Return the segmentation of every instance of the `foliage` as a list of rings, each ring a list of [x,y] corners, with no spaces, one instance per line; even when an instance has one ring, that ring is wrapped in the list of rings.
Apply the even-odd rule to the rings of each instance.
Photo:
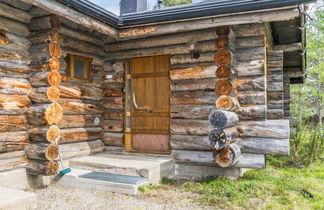
[[[314,166],[307,168],[300,169],[294,168],[285,168],[277,169],[270,167],[264,170],[254,170],[246,172],[243,177],[233,181],[224,177],[218,178],[208,178],[202,182],[193,182],[191,181],[183,183],[175,180],[164,179],[160,187],[171,186],[169,185],[177,186],[181,191],[190,192],[198,194],[195,201],[199,202],[203,205],[209,205],[216,209],[241,209],[246,208],[251,209],[256,207],[259,209],[278,209],[282,208],[287,209],[324,209],[324,181],[324,164],[321,165]],[[311,199],[308,195],[303,193],[304,190],[311,193],[315,197]]]
[[[181,5],[188,4],[192,3],[192,0],[163,0],[163,5],[167,7],[176,6]]]

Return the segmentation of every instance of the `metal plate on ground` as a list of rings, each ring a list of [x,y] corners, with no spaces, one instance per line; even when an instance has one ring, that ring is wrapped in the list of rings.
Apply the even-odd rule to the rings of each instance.
[[[100,172],[89,172],[91,173],[84,174],[79,176],[79,178],[89,179],[96,180],[111,182],[121,183],[128,184],[133,184],[135,185],[145,182],[149,180],[146,178],[138,177],[134,176],[122,175],[108,173]]]

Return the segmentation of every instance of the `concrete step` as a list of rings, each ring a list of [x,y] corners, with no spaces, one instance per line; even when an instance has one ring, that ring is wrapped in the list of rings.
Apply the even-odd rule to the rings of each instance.
[[[37,202],[36,195],[33,193],[27,192],[20,190],[12,189],[8,188],[0,187],[0,209],[3,210],[25,210],[36,209],[37,207]]]
[[[70,173],[66,174],[59,179],[57,183],[63,186],[68,187],[82,188],[82,189],[102,191],[114,192],[131,195],[136,195],[138,191],[138,187],[145,185],[149,183],[148,179],[136,176],[120,175],[108,173],[100,172],[96,172],[89,170],[85,170],[72,168]]]
[[[174,173],[174,159],[168,156],[166,157],[148,156],[120,154],[100,153],[93,156],[89,156],[73,159],[69,163],[69,167],[87,170],[116,174],[134,176],[147,178],[151,182],[159,182],[162,177],[172,176]]]

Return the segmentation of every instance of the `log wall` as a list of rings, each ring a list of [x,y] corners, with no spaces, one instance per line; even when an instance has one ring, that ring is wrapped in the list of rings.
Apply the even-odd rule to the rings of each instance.
[[[0,171],[21,167],[27,164],[27,159],[24,152],[25,147],[30,142],[27,133],[28,123],[24,115],[33,102],[27,97],[32,88],[28,80],[28,76],[30,72],[29,64],[31,61],[31,57],[29,51],[31,44],[28,38],[30,33],[28,27],[31,17],[27,10],[31,7],[26,4],[17,4],[13,6],[10,1],[1,1],[0,4]]]

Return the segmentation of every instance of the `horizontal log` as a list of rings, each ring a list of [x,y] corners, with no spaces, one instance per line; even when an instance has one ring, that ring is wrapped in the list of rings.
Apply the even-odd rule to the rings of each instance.
[[[0,131],[20,131],[24,130],[29,126],[27,121],[24,115],[17,115],[19,116],[11,115],[0,115]]]
[[[27,79],[15,78],[5,77],[1,77],[0,80],[0,93],[4,94],[21,95],[28,95],[28,94],[32,88],[28,80]]]
[[[0,114],[13,114],[17,115],[24,114],[32,104],[28,96],[18,95],[14,95],[0,94]]]
[[[216,166],[216,165],[213,158],[213,152],[211,151],[200,151],[178,150],[172,150],[171,155],[174,157],[176,162],[185,163],[189,163],[201,165]],[[254,154],[242,153],[239,160],[233,167],[238,168],[249,168],[260,169],[265,168],[265,160],[264,155],[256,154]]]
[[[122,89],[120,88],[107,88],[103,90],[103,95],[107,97],[122,97],[124,94]]]
[[[105,109],[103,115],[103,119],[108,120],[123,120],[124,118],[124,113],[122,109],[118,110],[112,109]]]
[[[216,78],[215,77],[216,66],[214,65],[212,66],[202,66],[189,68],[183,69],[179,69],[170,71],[170,76],[171,80],[175,80],[194,79],[212,78]]]
[[[59,155],[58,153],[59,151],[58,147],[54,144],[29,144],[25,149],[27,157],[30,159],[39,160],[53,160],[57,159]]]
[[[283,91],[284,87],[283,89],[283,82],[268,82],[267,85],[268,85],[267,87],[267,91],[271,92],[276,91]]]
[[[260,36],[241,37],[238,37],[235,41],[235,45],[236,49],[239,48],[245,48],[256,47],[260,47],[265,46],[264,40],[264,36],[262,35],[258,35]]]
[[[123,121],[119,120],[105,120],[103,123],[103,128],[105,132],[109,132],[118,133],[123,132]]]
[[[251,61],[239,61],[235,67],[234,71],[236,71],[238,77],[248,77],[259,76],[263,76],[264,74],[264,61],[262,60],[255,60]]]
[[[264,91],[239,91],[237,94],[237,96],[238,100],[241,105],[262,105],[266,103],[266,96]]]
[[[32,59],[28,52],[21,50],[11,49],[5,48],[1,48],[0,46],[0,61],[12,62],[15,63],[20,64],[24,64],[28,65],[32,60]],[[5,37],[3,37],[6,39],[9,39]]]
[[[289,120],[268,120],[266,121],[241,121],[237,128],[241,137],[252,137],[271,138],[285,139],[289,138],[290,134],[289,124]]]
[[[264,24],[258,23],[252,23],[250,24],[246,24],[234,25],[233,28],[234,31],[237,39],[240,37],[248,37],[263,36],[265,33],[265,29]]]
[[[207,120],[210,113],[216,107],[213,105],[171,105],[171,118],[176,119],[176,118],[191,119],[203,119]]]
[[[223,110],[213,110],[209,116],[209,124],[214,128],[225,128],[232,127],[238,124],[239,120],[239,119],[236,113]]]
[[[55,124],[60,121],[61,118],[62,120],[63,112],[62,107],[57,103],[54,103],[50,104],[35,104],[30,107],[26,113],[26,117],[29,123],[33,125],[43,125],[48,124],[50,125],[54,123]]]
[[[244,48],[236,49],[235,53],[235,57],[237,60],[238,61],[247,61],[265,59],[265,47],[252,47],[248,48]]]
[[[59,128],[55,125],[53,125],[49,127],[45,126],[33,126],[29,129],[27,131],[29,137],[32,142],[54,143],[59,140],[61,136],[61,132]]]
[[[283,71],[278,71],[280,72],[269,72],[267,76],[267,81],[270,82],[283,82]]]
[[[289,52],[302,51],[303,47],[302,43],[292,43],[292,44],[276,45],[274,46],[274,50],[277,51]]]
[[[283,101],[284,94],[282,93],[284,92],[269,92],[268,91],[267,96],[268,101],[274,100],[275,101],[281,100]]]
[[[102,138],[103,132],[102,128],[98,127],[92,127],[90,128],[73,128],[61,129],[61,137],[59,141],[60,144],[64,143],[68,143],[75,142],[93,140]]]
[[[242,152],[257,154],[276,155],[289,155],[290,153],[290,146],[289,139],[285,139],[265,138],[242,138],[240,142],[240,145],[242,149]]]
[[[94,44],[98,46],[104,47],[103,46],[103,41],[100,39],[94,36],[87,35],[86,33],[83,33],[67,26],[61,26],[60,30],[60,34],[64,35],[68,37],[72,37],[79,40]]]
[[[26,3],[16,0],[2,0],[2,2],[3,2],[14,7],[24,11],[27,11],[31,9],[32,5],[30,3]]]
[[[103,152],[104,148],[104,145],[100,139],[96,140],[84,142],[71,143],[67,144],[59,145],[60,153],[62,157],[64,160],[73,158],[78,157],[91,155],[96,153]]]
[[[123,109],[123,97],[104,97],[101,103],[104,108],[111,109]]]
[[[73,128],[92,127],[96,127],[101,126],[103,121],[101,115],[72,115],[64,114],[62,119],[59,123],[58,126],[61,128]]]
[[[171,139],[170,142],[172,150],[195,150],[210,151],[213,149],[209,142],[208,138],[207,136],[203,136],[183,135],[171,135]]]
[[[91,101],[89,100],[69,99],[60,98],[59,102],[64,110],[64,114],[77,114],[75,115],[82,114],[101,114],[103,111],[102,107],[100,106],[98,102]]]
[[[189,53],[185,54],[178,54],[172,55],[170,58],[170,62],[173,70],[174,66],[173,68],[174,65],[187,64],[207,63],[213,63],[214,61],[214,56],[215,52],[213,51],[210,52],[204,52],[200,53],[200,57],[197,59],[192,59],[190,54]]]
[[[204,79],[193,79],[179,80],[175,80],[171,82],[171,87],[170,85],[171,91],[192,91],[203,90],[207,91],[208,90],[212,90],[212,92],[215,88],[215,83],[216,83],[218,79],[214,78],[208,78]]]
[[[242,106],[236,110],[235,111],[238,115],[240,120],[265,120],[266,118],[266,114],[267,106],[265,105],[250,105],[248,106]]]
[[[25,74],[31,73],[31,70],[28,65],[24,64],[14,63],[12,62],[0,61],[0,72],[6,73],[7,72],[12,71],[16,73],[23,73],[21,74],[27,73]],[[5,76],[10,77],[12,77],[13,76],[7,75]]]
[[[6,45],[1,45],[1,48],[8,50],[18,51],[24,52],[28,52],[29,48],[31,47],[31,43],[28,38],[21,36],[16,35],[12,33],[6,32],[2,32],[1,36],[2,36],[6,39],[5,44]],[[21,63],[20,61],[19,63]]]
[[[47,176],[54,175],[58,174],[59,170],[59,165],[56,161],[52,161],[34,160],[30,160],[26,167],[27,173],[27,174],[36,175],[43,175]]]
[[[284,117],[284,110],[282,109],[268,109],[267,112],[267,118],[270,119],[283,119]]]
[[[171,122],[170,130],[171,134],[182,135],[189,135],[204,136],[208,135],[209,132],[212,128],[209,124],[207,120],[203,120],[183,119],[172,119]]]
[[[105,132],[102,138],[103,143],[108,146],[118,146],[122,147],[123,145],[123,133],[113,133]]]
[[[17,131],[15,132],[0,132],[0,153],[12,151],[22,150],[29,142],[28,136],[26,132],[24,131]]]
[[[210,105],[214,104],[215,100],[216,97],[214,92],[201,91],[189,92],[182,91],[180,92],[172,92],[170,100],[171,105],[172,104],[181,104],[186,105],[190,104],[201,105]]]
[[[9,170],[25,166],[27,164],[28,160],[26,156],[25,157],[25,153],[22,149],[21,151],[16,151],[4,153],[0,153],[0,171]]]
[[[15,34],[19,36],[27,37],[30,33],[28,27],[28,25],[26,24],[21,23],[14,20],[3,17],[0,16],[0,28],[4,31],[9,32]]]
[[[106,71],[111,72],[109,71],[118,72],[124,72],[124,60],[114,60],[110,61],[106,61],[103,65],[104,71]]]
[[[267,108],[270,109],[283,109],[284,107],[284,101],[282,100],[268,100],[267,103]]]

